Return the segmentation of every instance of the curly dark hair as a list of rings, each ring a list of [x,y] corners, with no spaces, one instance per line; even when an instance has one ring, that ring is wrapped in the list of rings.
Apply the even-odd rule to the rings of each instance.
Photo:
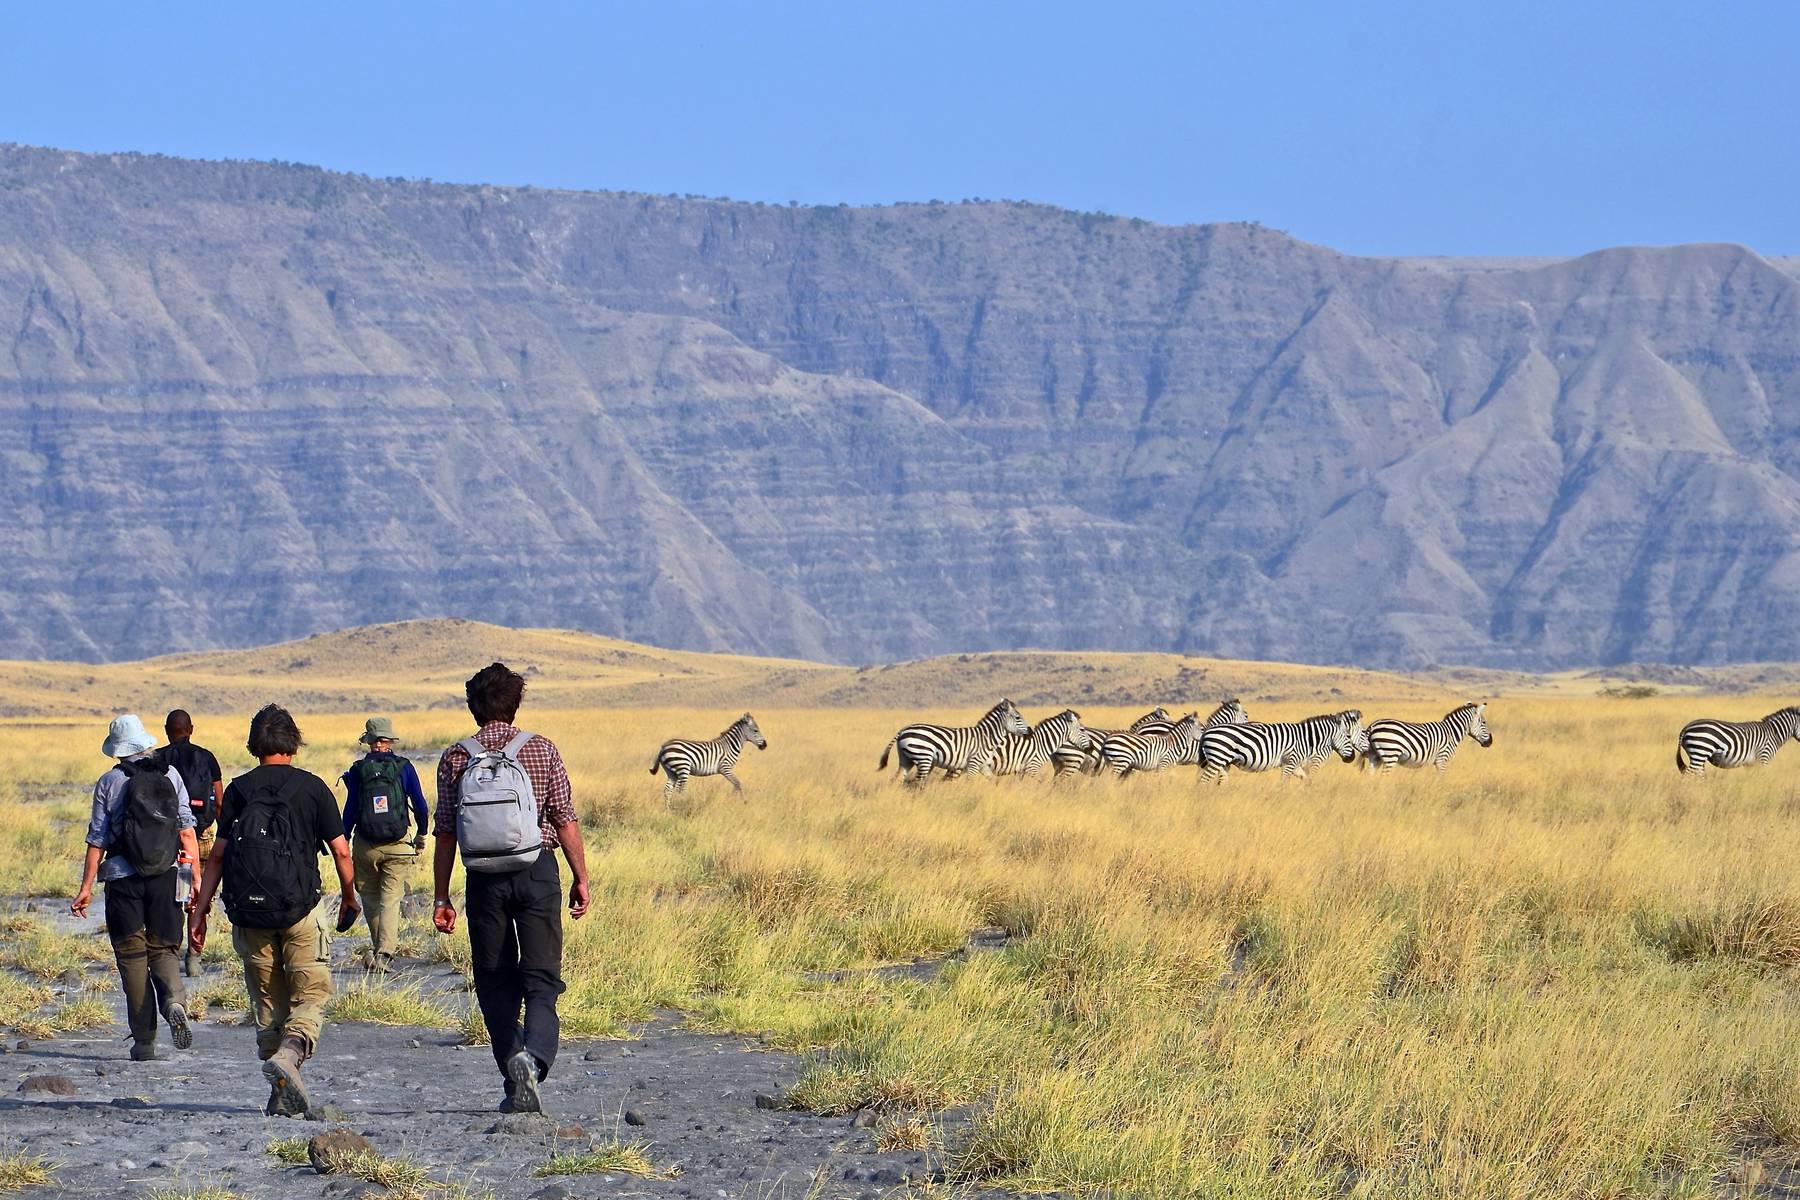
[[[272,756],[297,754],[304,743],[300,730],[291,714],[284,708],[272,703],[259,710],[252,718],[246,748],[253,757],[260,759]]]
[[[520,706],[525,686],[525,678],[496,661],[479,671],[466,682],[465,691],[469,710],[479,725],[494,721],[512,723]]]

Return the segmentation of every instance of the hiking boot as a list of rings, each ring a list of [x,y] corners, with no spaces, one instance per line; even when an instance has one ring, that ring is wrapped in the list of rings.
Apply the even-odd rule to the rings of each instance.
[[[375,953],[371,970],[375,974],[385,975],[391,970],[393,955],[389,953]]]
[[[265,1111],[272,1115],[304,1117],[310,1109],[310,1101],[301,1079],[300,1070],[307,1056],[303,1042],[296,1038],[284,1039],[280,1049],[262,1064],[262,1072],[271,1085],[271,1094]]]
[[[193,950],[188,950],[184,957],[184,974],[191,978],[198,977],[201,973],[202,960],[201,955]]]
[[[505,1071],[509,1087],[508,1103],[511,1107],[507,1111],[518,1113],[542,1112],[541,1099],[538,1086],[538,1066],[533,1056],[528,1051],[518,1051],[507,1060]]]
[[[168,1007],[165,1016],[170,1028],[173,1045],[177,1050],[186,1050],[192,1046],[193,1038],[188,1016],[184,1005],[180,1003],[171,1003]]]
[[[130,1050],[130,1060],[134,1062],[154,1061],[158,1058],[155,1042],[134,1042]]]

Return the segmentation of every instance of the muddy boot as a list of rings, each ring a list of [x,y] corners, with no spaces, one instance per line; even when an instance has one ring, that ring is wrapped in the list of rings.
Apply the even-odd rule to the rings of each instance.
[[[528,1051],[521,1051],[508,1058],[506,1065],[509,1111],[517,1113],[542,1112],[538,1083],[538,1067],[535,1059]]]
[[[310,1109],[310,1102],[301,1079],[300,1070],[307,1056],[304,1043],[296,1038],[286,1038],[277,1052],[262,1064],[262,1072],[271,1085],[271,1093],[266,1111],[273,1115],[304,1117]]]
[[[154,1061],[158,1058],[154,1041],[144,1042],[133,1042],[130,1052],[130,1060],[134,1062]]]
[[[169,1004],[164,1015],[169,1026],[174,1047],[179,1050],[190,1049],[193,1041],[190,1023],[185,1006],[177,1002]]]
[[[378,975],[386,975],[391,969],[393,955],[388,953],[375,953],[371,972]]]

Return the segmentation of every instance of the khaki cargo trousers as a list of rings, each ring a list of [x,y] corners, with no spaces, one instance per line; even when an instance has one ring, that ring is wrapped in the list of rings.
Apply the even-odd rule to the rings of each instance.
[[[378,955],[394,955],[398,944],[401,925],[401,902],[405,892],[405,878],[420,855],[408,840],[384,844],[367,843],[359,835],[353,839],[353,858],[356,887],[370,931],[373,950]]]
[[[285,930],[263,930],[232,926],[233,946],[244,966],[245,981],[255,1026],[259,1058],[266,1060],[278,1050],[284,1037],[295,1037],[304,1043],[308,1058],[314,1052],[322,1030],[326,1005],[333,991],[329,962],[330,928],[325,916],[326,906],[322,904]]]

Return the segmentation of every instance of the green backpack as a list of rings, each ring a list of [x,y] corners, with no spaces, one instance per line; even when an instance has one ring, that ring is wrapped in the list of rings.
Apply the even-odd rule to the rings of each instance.
[[[398,842],[408,834],[408,805],[403,786],[404,762],[395,756],[369,756],[359,761],[355,768],[359,800],[357,832],[369,842],[379,844]]]

